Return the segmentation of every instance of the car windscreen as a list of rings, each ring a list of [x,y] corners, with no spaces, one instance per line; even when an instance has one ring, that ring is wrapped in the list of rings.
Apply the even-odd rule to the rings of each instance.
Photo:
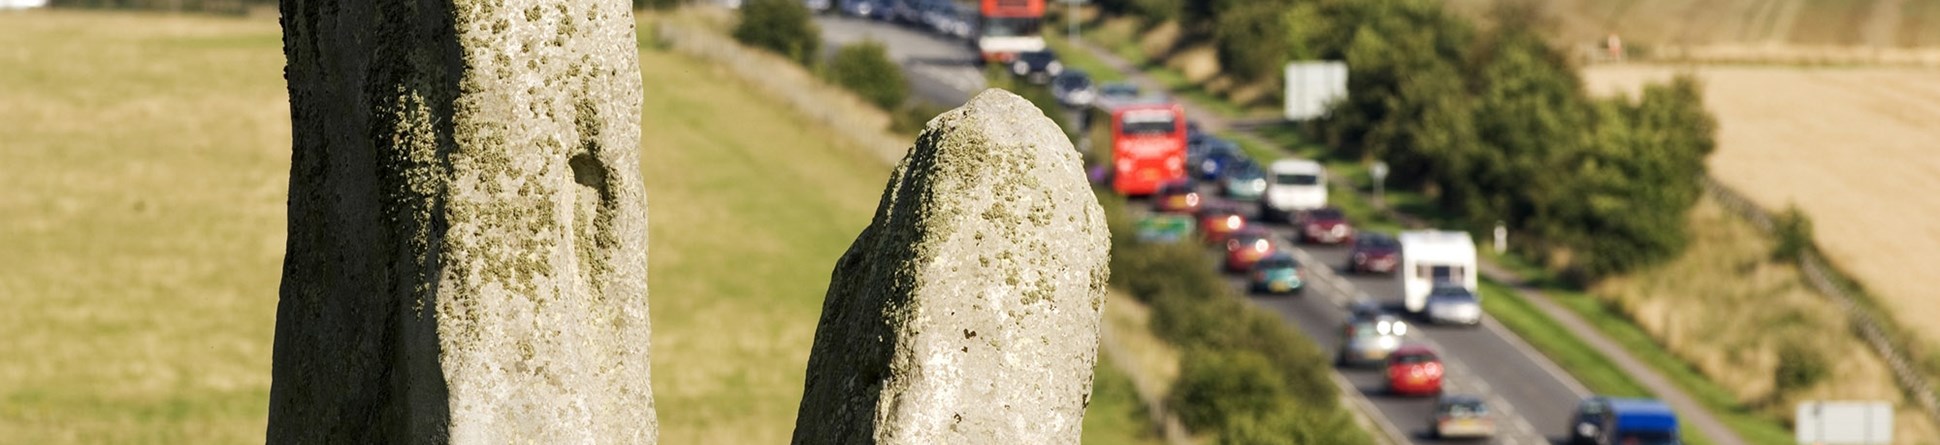
[[[1488,414],[1487,406],[1478,401],[1462,401],[1448,404],[1442,407],[1443,413],[1451,416],[1462,417],[1478,417]]]
[[[1059,87],[1067,89],[1081,89],[1089,86],[1091,82],[1089,78],[1078,75],[1067,75],[1058,77],[1055,81]]]
[[[1029,36],[1038,34],[1041,19],[1022,17],[992,17],[983,19],[982,26],[982,36],[987,37],[998,37]]]
[[[1314,219],[1321,220],[1340,220],[1345,218],[1342,212],[1336,209],[1325,208],[1310,211],[1309,216]]]
[[[1407,365],[1429,363],[1436,361],[1435,356],[1431,354],[1423,354],[1417,353],[1415,354],[1407,354],[1395,355],[1392,359],[1394,363]]]
[[[1177,131],[1177,122],[1173,113],[1168,110],[1132,110],[1124,113],[1122,119],[1122,133],[1130,135],[1163,136],[1172,134]]]
[[[1319,176],[1310,174],[1278,174],[1275,178],[1275,183],[1279,185],[1287,185],[1308,186],[1317,185],[1319,182]]]
[[[1276,269],[1293,268],[1297,266],[1296,262],[1292,258],[1279,257],[1274,258],[1269,258],[1261,261],[1257,266],[1262,269]]]
[[[1101,93],[1107,96],[1122,97],[1130,97],[1138,95],[1139,92],[1136,86],[1121,84],[1110,84],[1101,87]]]
[[[1357,244],[1366,248],[1395,248],[1398,244],[1394,239],[1383,236],[1364,236],[1356,240]]]

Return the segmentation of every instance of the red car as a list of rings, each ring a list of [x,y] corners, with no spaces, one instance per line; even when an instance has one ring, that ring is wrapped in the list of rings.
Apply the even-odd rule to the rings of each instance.
[[[1437,395],[1441,393],[1444,370],[1442,362],[1432,350],[1422,345],[1406,345],[1391,353],[1387,360],[1386,371],[1390,392],[1399,395]]]
[[[1392,273],[1398,264],[1400,250],[1398,242],[1391,236],[1381,233],[1366,233],[1357,237],[1354,242],[1349,254],[1349,263],[1346,269],[1351,273]]]
[[[1226,246],[1225,267],[1228,272],[1240,273],[1249,272],[1258,261],[1278,251],[1271,238],[1271,233],[1265,229],[1256,227],[1247,227],[1229,234],[1226,240]]]
[[[1206,243],[1215,245],[1224,242],[1229,235],[1248,226],[1249,222],[1237,207],[1229,206],[1216,206],[1205,206],[1199,214],[1199,226]]]
[[[1185,181],[1176,181],[1161,185],[1154,195],[1155,205],[1160,212],[1191,214],[1197,213],[1202,207],[1202,197],[1195,186]]]
[[[1324,207],[1304,212],[1298,219],[1298,232],[1300,240],[1307,243],[1336,244],[1349,242],[1353,241],[1355,233],[1354,229],[1345,216],[1338,208],[1330,207]]]

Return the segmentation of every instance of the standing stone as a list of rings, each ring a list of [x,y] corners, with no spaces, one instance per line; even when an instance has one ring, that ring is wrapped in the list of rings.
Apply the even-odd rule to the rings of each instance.
[[[294,136],[288,208],[288,234],[274,345],[268,441],[272,443],[654,443],[657,427],[649,385],[646,208],[637,152],[642,87],[630,3],[618,0],[443,1],[439,0],[282,0],[281,7]]]
[[[793,444],[1076,444],[1090,392],[1100,316],[1108,274],[1109,236],[1103,213],[1088,186],[1077,154],[1057,126],[1029,102],[1002,90],[987,90],[965,105],[933,119],[893,174],[873,219],[836,265],[815,338]]]

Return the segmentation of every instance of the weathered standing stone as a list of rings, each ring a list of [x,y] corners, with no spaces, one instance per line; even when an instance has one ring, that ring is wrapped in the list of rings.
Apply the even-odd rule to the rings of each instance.
[[[1089,399],[1107,271],[1109,238],[1102,211],[1087,185],[1080,160],[1058,127],[1029,102],[1002,90],[990,90],[931,121],[911,151],[894,172],[873,219],[836,265],[816,334],[793,440],[794,444],[1077,444],[1082,416]]]
[[[516,0],[494,1],[390,0],[282,0],[281,7],[294,137],[288,209],[288,237],[274,345],[268,442],[275,443],[653,443],[657,427],[649,385],[646,210],[637,158],[641,89],[631,4],[618,0]]]

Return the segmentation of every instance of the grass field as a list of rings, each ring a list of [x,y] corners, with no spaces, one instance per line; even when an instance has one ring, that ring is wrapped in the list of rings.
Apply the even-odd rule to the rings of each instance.
[[[265,426],[272,332],[282,253],[290,135],[278,29],[275,20],[33,11],[0,16],[0,184],[0,317],[0,408],[0,443],[261,443]],[[654,323],[654,375],[664,443],[782,443],[790,435],[808,349],[831,265],[871,215],[889,167],[704,64],[663,52],[642,53],[646,85],[642,156],[650,203],[650,266]],[[1139,443],[1135,401],[1116,374],[1102,374],[1085,435],[1091,443]]]

